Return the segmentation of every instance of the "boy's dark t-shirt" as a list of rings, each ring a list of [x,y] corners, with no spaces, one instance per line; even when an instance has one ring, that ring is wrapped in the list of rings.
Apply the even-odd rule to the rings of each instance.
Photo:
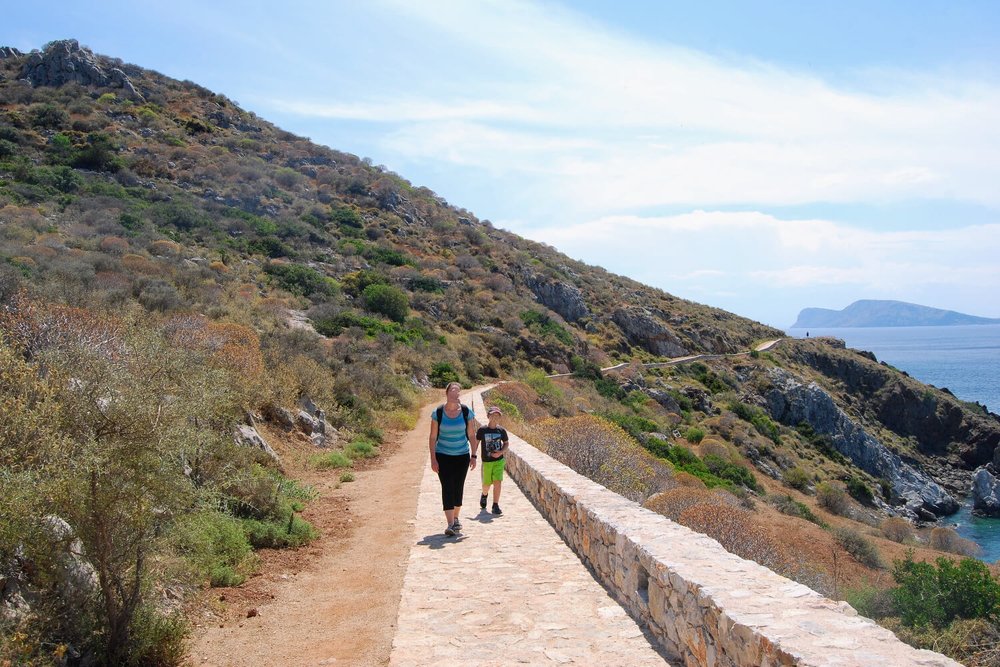
[[[503,456],[496,458],[489,456],[489,452],[495,451],[499,451],[508,440],[508,435],[505,429],[501,427],[492,428],[488,426],[484,426],[477,429],[476,438],[481,444],[481,457],[484,462],[497,461],[503,460]]]

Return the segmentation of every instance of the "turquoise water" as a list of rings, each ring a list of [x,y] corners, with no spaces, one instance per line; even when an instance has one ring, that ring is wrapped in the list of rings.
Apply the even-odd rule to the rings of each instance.
[[[842,339],[849,347],[873,352],[877,358],[923,382],[941,388],[948,388],[958,399],[982,403],[993,412],[1000,413],[1000,325],[971,325],[973,326],[809,329],[809,336],[832,336]],[[986,519],[972,516],[970,507],[966,506],[947,520],[957,524],[956,529],[961,536],[974,541],[983,548],[982,559],[990,562],[1000,559],[1000,519]],[[790,329],[786,332],[793,337],[805,337],[805,329]]]
[[[983,552],[980,556],[984,561],[991,562],[1000,560],[1000,519],[975,517],[971,513],[971,504],[965,506],[958,512],[947,519],[948,523],[956,523],[956,530],[962,537],[974,541],[982,548]]]

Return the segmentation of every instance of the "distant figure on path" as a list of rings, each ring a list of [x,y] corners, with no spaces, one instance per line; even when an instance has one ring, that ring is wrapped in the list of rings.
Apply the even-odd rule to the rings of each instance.
[[[475,468],[477,456],[470,452],[470,442],[474,441],[478,423],[471,408],[460,403],[461,384],[452,381],[446,388],[446,403],[433,410],[429,441],[430,462],[432,470],[438,474],[442,489],[442,502],[447,524],[444,534],[453,537],[461,531],[460,515],[463,489],[468,470]]]
[[[501,515],[502,511],[499,505],[505,462],[504,455],[509,448],[509,438],[506,430],[499,426],[499,419],[502,415],[501,408],[492,405],[487,411],[489,425],[479,428],[476,434],[476,440],[480,443],[482,456],[482,494],[480,500],[480,509],[486,509],[489,487],[493,486],[493,495],[492,514]]]

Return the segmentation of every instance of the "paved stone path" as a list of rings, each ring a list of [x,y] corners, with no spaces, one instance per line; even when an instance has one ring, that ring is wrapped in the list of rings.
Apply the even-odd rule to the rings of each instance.
[[[390,661],[392,666],[549,664],[662,666],[668,663],[618,603],[613,600],[509,477],[505,479],[500,500],[504,515],[496,517],[478,507],[481,480],[479,467],[467,476],[461,520],[464,528],[461,538],[444,537],[445,520],[440,503],[440,484],[425,459],[414,529],[414,537],[403,585],[399,616]],[[485,411],[480,394],[462,396],[484,422]],[[429,415],[421,415],[421,423],[429,423]]]

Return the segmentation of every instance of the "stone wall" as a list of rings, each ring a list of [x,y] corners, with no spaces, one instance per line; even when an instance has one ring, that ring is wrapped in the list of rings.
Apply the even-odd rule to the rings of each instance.
[[[750,666],[795,665],[904,667],[909,665],[960,666],[956,662],[934,652],[913,649],[867,618],[861,617],[846,603],[832,601],[757,564],[728,553],[716,541],[673,522],[590,481],[511,434],[511,449],[506,461],[509,474],[589,568],[639,623],[648,627],[674,661],[689,666]]]

